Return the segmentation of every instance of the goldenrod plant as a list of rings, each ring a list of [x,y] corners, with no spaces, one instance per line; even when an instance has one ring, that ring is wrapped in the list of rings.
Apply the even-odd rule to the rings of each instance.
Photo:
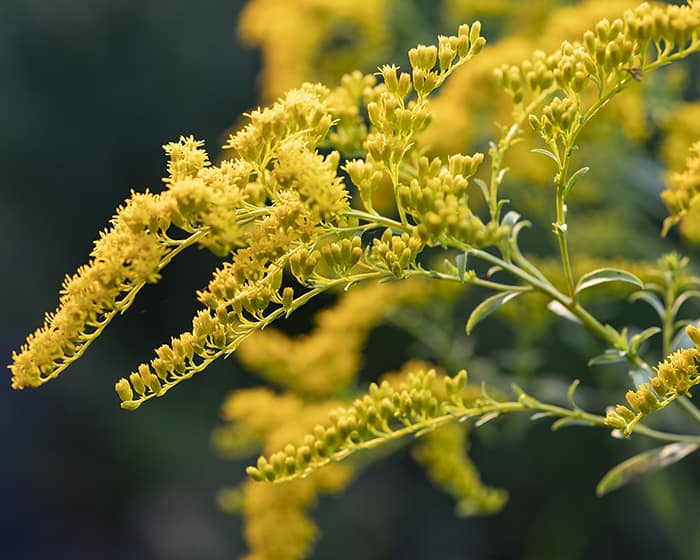
[[[227,138],[225,158],[214,164],[201,142],[188,135],[166,145],[167,173],[161,192],[132,192],[95,243],[89,262],[64,281],[58,307],[11,358],[12,387],[19,389],[43,385],[78,360],[116,315],[129,309],[143,286],[157,282],[172,259],[193,245],[224,259],[207,286],[196,293],[201,306],[188,330],[155,349],[155,356],[118,380],[115,387],[122,408],[133,411],[233,353],[265,384],[232,392],[222,406],[223,423],[212,439],[223,456],[258,456],[247,469],[248,480],[219,494],[222,507],[243,514],[250,560],[307,558],[320,532],[309,513],[319,495],[343,491],[371,464],[415,441],[412,455],[433,483],[454,499],[458,516],[493,514],[506,506],[507,491],[486,485],[468,454],[467,438],[478,436],[481,426],[518,413],[552,421],[553,429],[577,425],[609,431],[613,437],[658,440],[665,445],[624,462],[606,475],[596,489],[600,495],[679,461],[700,447],[700,410],[690,400],[700,380],[700,330],[684,312],[700,292],[690,259],[673,251],[653,252],[668,240],[644,247],[644,259],[608,258],[571,241],[583,223],[574,219],[578,208],[606,201],[601,192],[624,189],[624,201],[639,195],[631,185],[604,184],[596,172],[595,133],[612,120],[631,142],[646,138],[644,116],[654,97],[669,92],[654,75],[700,51],[700,3],[690,0],[685,5],[590,1],[563,7],[543,23],[551,47],[536,49],[521,29],[489,51],[479,20],[408,51],[409,68],[383,63],[375,74],[347,73],[336,86],[297,82],[317,63],[311,58],[338,13],[351,20],[364,37],[358,44],[368,56],[390,39],[381,24],[385,2],[279,2],[251,1],[241,24],[246,38],[264,44],[266,95],[289,89],[275,101],[246,115],[247,123]],[[523,352],[562,325],[598,339],[591,354],[567,365],[568,390],[537,396],[538,364],[499,373],[496,360],[488,363],[463,341],[498,320],[515,333],[513,346]],[[697,242],[700,183],[700,143],[685,148],[688,162],[670,171],[661,197],[670,212],[661,232],[671,238],[678,222],[684,238]],[[391,325],[416,341],[419,358],[394,371],[363,371],[363,348],[379,325]],[[263,24],[288,10],[287,33],[308,16],[319,19],[299,45],[308,53],[292,60]],[[323,294],[337,301],[318,314],[308,334],[289,334],[273,328]],[[619,377],[579,405],[578,385],[597,391],[591,372],[600,367]],[[629,305],[647,304],[653,318],[644,326],[626,323]],[[518,16],[538,27],[548,5],[537,2]],[[535,237],[550,237],[554,251],[526,249]],[[480,151],[459,149],[495,130],[495,136]],[[494,3],[493,18],[511,16],[511,2]],[[467,301],[470,306],[457,333],[449,325]],[[668,407],[685,413],[669,422],[661,411]],[[472,8],[471,2],[451,2],[450,13]]]

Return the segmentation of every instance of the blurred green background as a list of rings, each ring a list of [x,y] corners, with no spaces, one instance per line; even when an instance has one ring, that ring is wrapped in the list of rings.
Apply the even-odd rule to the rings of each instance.
[[[62,277],[84,263],[94,238],[130,190],[158,189],[166,164],[160,145],[188,133],[205,140],[213,155],[239,114],[256,105],[259,54],[237,44],[233,30],[243,2],[232,0],[122,2],[66,0],[4,0],[0,5],[0,154],[2,194],[3,316],[0,326],[1,355],[7,357],[41,321],[45,311],[54,309]],[[254,382],[233,360],[222,361],[176,390],[131,414],[121,410],[112,388],[116,379],[150,356],[153,348],[188,326],[196,304],[194,291],[205,285],[217,260],[196,249],[172,262],[159,286],[145,288],[128,314],[117,320],[70,371],[40,390],[11,391],[8,382],[0,384],[0,557],[11,559],[224,559],[244,553],[239,520],[217,511],[216,489],[243,479],[243,465],[217,459],[209,445],[210,430],[217,424],[219,406],[228,389]],[[612,441],[606,432],[572,428],[552,434],[547,425],[513,419],[484,427],[471,452],[487,483],[510,489],[512,499],[501,514],[487,519],[457,519],[450,499],[431,486],[404,451],[368,469],[345,494],[324,499],[315,514],[324,534],[313,558],[356,559],[525,559],[700,558],[700,460],[695,456],[645,482],[598,500],[594,486],[607,469],[648,444]],[[481,334],[479,352],[495,356],[506,343],[494,326]],[[378,357],[389,344],[402,348],[404,341],[382,330],[371,340],[369,353]],[[547,357],[566,368],[570,355]],[[581,333],[564,328],[559,336],[575,338]]]

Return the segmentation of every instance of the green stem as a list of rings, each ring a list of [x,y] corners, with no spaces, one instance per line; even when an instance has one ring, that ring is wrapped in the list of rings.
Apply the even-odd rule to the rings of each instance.
[[[563,306],[581,321],[584,326],[594,335],[611,347],[616,347],[618,342],[611,332],[581,305],[572,298],[562,293],[549,282],[541,278],[536,277],[519,267],[485,251],[472,249],[469,254],[498,266],[512,275],[522,280],[538,292],[542,293]],[[638,367],[651,372],[651,368],[631,348],[626,354],[629,361]]]
[[[570,257],[568,249],[568,239],[567,234],[568,226],[566,222],[566,206],[563,195],[563,186],[561,183],[557,185],[556,204],[556,221],[554,225],[554,231],[558,241],[568,294],[573,299],[575,291],[575,285]],[[566,167],[560,171],[560,175],[565,177],[566,173]],[[567,160],[566,165],[569,165]]]

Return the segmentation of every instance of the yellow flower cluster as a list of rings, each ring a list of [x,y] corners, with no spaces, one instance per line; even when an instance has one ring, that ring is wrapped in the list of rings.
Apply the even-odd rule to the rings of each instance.
[[[502,509],[508,498],[508,493],[504,490],[486,486],[482,483],[477,469],[467,455],[468,445],[468,425],[453,423],[438,428],[426,434],[412,450],[414,459],[425,468],[430,480],[456,500],[456,514],[462,516],[479,515],[496,513]]]
[[[43,326],[28,337],[20,352],[13,354],[13,387],[37,386],[54,377],[79,357],[102,331],[115,315],[128,309],[142,285],[159,281],[161,271],[173,257],[196,242],[220,254],[240,242],[243,235],[231,218],[251,195],[245,185],[251,169],[242,161],[218,167],[211,166],[201,143],[189,137],[163,147],[170,158],[168,166],[170,176],[164,180],[169,189],[161,193],[134,193],[112,218],[111,227],[101,233],[93,248],[90,262],[64,281],[58,311],[47,315]],[[223,228],[223,221],[232,223]]]
[[[682,235],[690,241],[696,243],[700,242],[700,180],[700,142],[697,142],[690,147],[685,169],[669,173],[667,177],[667,188],[661,193],[661,197],[668,208],[670,215],[665,221],[663,231],[664,235],[674,224],[679,223]]]
[[[318,494],[339,492],[352,481],[353,468],[346,464],[338,464],[318,472],[302,480],[296,480],[280,486],[262,485],[247,480],[242,489],[242,514],[246,520],[244,535],[250,550],[247,559],[267,559],[294,560],[306,557],[319,535],[319,530],[308,512],[316,505]],[[236,427],[255,436],[265,444],[265,449],[271,450],[282,446],[290,441],[301,441],[305,431],[326,418],[332,408],[338,406],[338,402],[306,403],[292,394],[278,395],[267,388],[235,390],[226,400],[222,408],[222,415],[230,427]],[[248,442],[242,441],[244,447],[249,447]]]
[[[314,544],[320,536],[319,528],[309,514],[309,510],[316,506],[319,495],[341,492],[350,481],[352,472],[344,465],[336,464],[317,472],[306,478],[290,481],[282,485],[259,484],[252,481],[247,482],[243,489],[243,503],[242,514],[245,520],[244,536],[250,552],[242,557],[247,560],[299,560],[308,557]]]
[[[135,408],[145,399],[162,394],[174,385],[200,371],[225,352],[232,352],[247,336],[284,312],[290,311],[294,294],[291,287],[282,288],[283,270],[288,263],[304,285],[318,260],[314,251],[307,251],[325,225],[338,225],[348,208],[348,195],[341,180],[336,174],[339,158],[335,151],[323,157],[313,150],[329,131],[332,120],[323,101],[329,90],[321,86],[306,85],[290,92],[268,109],[254,111],[250,116],[250,123],[230,138],[227,144],[238,156],[233,163],[248,170],[247,182],[255,185],[255,192],[260,192],[261,206],[250,203],[231,217],[231,227],[245,227],[246,235],[241,247],[234,251],[232,259],[217,270],[207,288],[198,293],[198,299],[207,307],[194,318],[191,330],[156,349],[156,357],[148,364],[141,364],[135,372],[117,383],[116,388],[125,408]],[[187,208],[198,209],[201,205],[200,199],[188,191]],[[271,304],[275,311],[266,314]]]
[[[408,51],[412,73],[400,72],[396,66],[386,65],[379,69],[383,79],[382,87],[375,88],[375,97],[367,103],[367,112],[372,128],[365,141],[366,159],[355,159],[346,163],[345,169],[358,189],[365,208],[374,213],[372,195],[388,177],[392,183],[398,209],[403,223],[410,216],[417,226],[417,235],[425,242],[432,244],[450,237],[480,246],[496,242],[498,238],[494,231],[488,231],[467,205],[466,191],[469,177],[473,176],[483,160],[483,154],[468,156],[457,154],[451,156],[445,161],[439,158],[430,159],[420,156],[414,149],[415,141],[428,125],[430,117],[426,99],[455,69],[482,51],[486,40],[480,35],[481,25],[477,22],[470,26],[462,25],[455,36],[439,36],[437,45],[421,45]],[[407,161],[415,171],[406,173],[403,165]],[[406,268],[403,264],[394,266],[397,270]],[[416,95],[416,100],[409,98],[413,90]]]
[[[595,86],[598,100],[608,100],[631,79],[641,81],[644,72],[668,63],[675,57],[684,56],[700,48],[700,10],[697,5],[675,6],[663,6],[645,3],[625,12],[623,17],[610,21],[603,19],[596,26],[594,31],[586,31],[581,41],[573,44],[565,41],[560,49],[546,59],[546,65],[536,57],[518,66],[501,69],[499,73],[504,89],[511,94],[515,103],[522,103],[526,89],[534,96],[551,85],[552,78],[565,97],[557,97],[544,109],[541,117],[530,115],[530,123],[550,147],[557,146],[560,141],[565,145],[575,139],[579,129],[592,115],[582,108],[581,93],[588,84]]]
[[[643,383],[636,391],[628,390],[625,396],[629,407],[622,405],[617,405],[614,410],[609,410],[605,419],[605,424],[614,429],[623,430],[624,436],[629,436],[632,432],[635,424],[644,417],[657,410],[664,408],[679,397],[688,395],[691,388],[700,383],[700,375],[697,364],[700,358],[700,354],[696,348],[677,350],[656,366],[656,373],[647,383]],[[685,330],[696,346],[700,345],[700,332],[697,328],[690,326]]]
[[[318,424],[305,436],[301,445],[288,444],[283,450],[273,453],[268,460],[261,455],[255,467],[248,467],[246,472],[253,480],[278,482],[304,476],[329,463],[344,458],[359,449],[368,449],[382,444],[390,440],[431,427],[431,420],[436,419],[445,424],[444,408],[455,402],[461,402],[460,394],[466,382],[466,371],[462,371],[453,378],[443,376],[437,384],[435,370],[420,371],[408,375],[406,380],[395,387],[389,381],[383,381],[381,385],[371,384],[368,394],[354,401],[350,407],[337,409],[330,414],[331,425],[325,426]]]
[[[689,148],[700,138],[700,102],[696,101],[678,103],[673,108],[673,112],[669,116],[663,127],[665,135],[661,148],[661,154],[665,162],[670,169],[679,169],[683,167],[686,161]]]
[[[494,68],[509,69],[516,65],[522,80],[523,76],[519,63],[536,53],[535,59],[544,55],[544,62],[548,63],[548,57],[543,53],[555,51],[564,40],[581,35],[603,18],[612,18],[639,3],[633,0],[586,0],[575,5],[566,5],[553,10],[550,2],[513,7],[510,11],[512,33],[495,43],[471,64],[459,70],[441,91],[432,104],[433,118],[420,143],[437,153],[449,153],[476,140],[483,141],[477,134],[481,130],[490,129],[493,121],[510,122],[513,104],[501,94],[502,89],[498,80],[493,79]],[[549,179],[539,162],[533,159],[527,148],[529,141],[511,149],[511,173],[539,185]],[[643,113],[639,113],[639,104],[629,98],[617,116],[623,129],[638,136],[639,123],[644,122]],[[525,65],[525,75],[534,70],[538,60],[532,60],[533,66]],[[525,106],[530,102],[529,89],[524,88]]]
[[[387,18],[386,0],[252,0],[247,3],[240,17],[238,33],[245,44],[262,48],[263,68],[260,78],[263,100],[271,100],[306,81],[318,81],[331,84],[340,76],[357,68],[366,69],[375,68],[386,55],[386,47],[393,42],[386,24]]]

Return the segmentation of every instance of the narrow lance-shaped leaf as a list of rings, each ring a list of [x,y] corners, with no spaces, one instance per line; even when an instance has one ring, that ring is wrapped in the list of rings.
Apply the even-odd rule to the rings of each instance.
[[[581,320],[577,317],[568,309],[558,301],[552,300],[547,305],[547,309],[551,312],[563,318],[575,323],[581,323]]]
[[[582,167],[575,172],[570,178],[567,183],[563,191],[563,196],[565,200],[569,193],[575,185],[590,169],[589,167]]]
[[[582,276],[577,284],[575,291],[576,296],[585,289],[604,283],[616,281],[624,282],[632,284],[642,288],[644,287],[642,280],[635,275],[626,271],[613,268],[601,268],[593,271]]]
[[[548,157],[554,161],[558,166],[559,162],[558,159],[553,152],[550,151],[545,149],[538,148],[530,150],[532,153],[536,153],[544,155]]]
[[[471,180],[478,185],[481,191],[485,201],[488,203],[490,199],[489,187],[486,182],[479,178],[472,178]]]
[[[469,252],[465,250],[465,252],[456,256],[456,261],[458,272],[458,276],[460,281],[464,281],[466,269],[467,260]]]
[[[637,291],[630,295],[629,300],[630,302],[643,301],[653,308],[659,316],[662,321],[664,320],[666,313],[665,307],[659,297],[648,291],[644,290],[645,291]]]
[[[636,353],[642,343],[657,333],[661,332],[661,328],[654,326],[648,328],[641,332],[635,335],[630,338],[630,349]]]
[[[466,333],[469,335],[476,324],[490,315],[504,304],[521,294],[523,292],[517,291],[506,291],[487,298],[474,309],[469,318],[466,325]]]
[[[694,290],[687,290],[679,295],[674,302],[671,311],[672,315],[675,317],[678,313],[683,304],[691,299],[700,298],[700,291]]]
[[[681,460],[698,449],[698,445],[693,443],[673,443],[634,456],[621,463],[609,471],[601,480],[596,488],[597,495],[602,496],[620,487],[638,480],[649,474],[663,469]]]
[[[624,351],[615,349],[607,349],[604,353],[594,357],[589,360],[587,366],[608,364],[620,362],[626,359],[626,354]]]

